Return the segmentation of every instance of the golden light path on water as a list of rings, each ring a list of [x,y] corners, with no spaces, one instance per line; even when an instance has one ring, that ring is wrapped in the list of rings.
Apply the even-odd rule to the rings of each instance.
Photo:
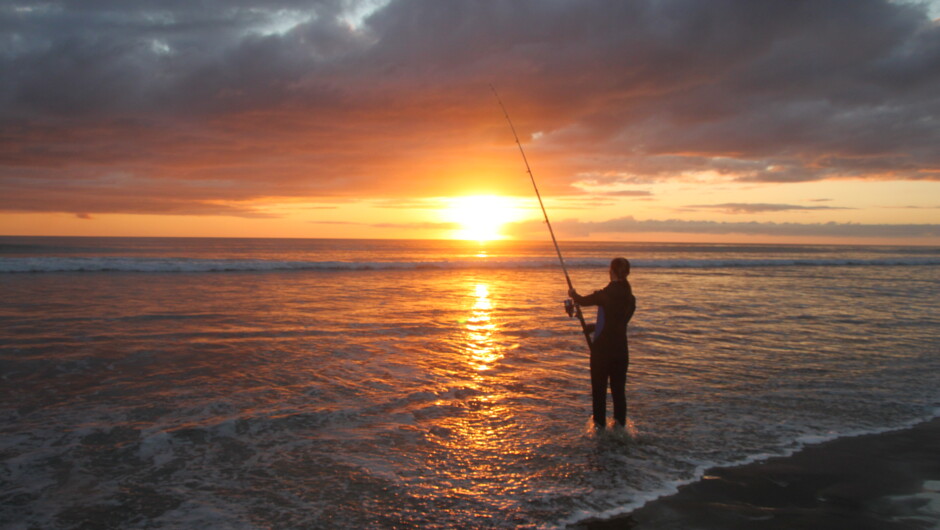
[[[507,504],[515,492],[525,488],[525,475],[517,466],[518,455],[527,450],[514,434],[520,427],[510,405],[511,397],[506,387],[512,388],[515,378],[500,365],[508,353],[519,348],[519,344],[502,332],[496,314],[498,307],[491,293],[501,287],[498,283],[482,281],[478,278],[469,278],[463,289],[464,316],[459,319],[454,339],[457,350],[462,356],[463,369],[457,368],[462,373],[467,367],[474,394],[466,400],[466,414],[447,417],[438,425],[448,434],[439,440],[449,462],[445,469],[441,469],[438,494],[443,498],[458,499],[504,499]]]
[[[484,283],[477,283],[473,290],[475,300],[469,317],[466,323],[466,347],[469,354],[469,362],[473,368],[479,371],[490,370],[504,355],[500,349],[494,337],[497,327],[490,313],[493,307],[489,297],[488,285]]]

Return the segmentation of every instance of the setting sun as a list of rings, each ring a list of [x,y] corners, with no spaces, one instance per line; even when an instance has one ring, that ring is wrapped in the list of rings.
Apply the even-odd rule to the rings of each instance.
[[[460,225],[452,237],[458,239],[484,241],[503,239],[508,237],[500,231],[506,223],[521,220],[525,214],[517,200],[506,197],[486,195],[479,196],[469,196],[447,199],[447,204],[443,215],[449,221]]]

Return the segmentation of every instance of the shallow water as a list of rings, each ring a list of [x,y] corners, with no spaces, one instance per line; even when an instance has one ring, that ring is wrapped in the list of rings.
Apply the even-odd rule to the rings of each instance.
[[[573,279],[582,292],[605,285],[608,256],[623,254],[635,261],[632,281],[639,308],[630,328],[629,432],[593,433],[588,427],[590,397],[585,346],[576,325],[563,313],[564,280],[545,244],[402,242],[243,240],[147,240],[0,238],[0,269],[42,271],[0,274],[0,396],[0,519],[17,526],[74,527],[86,522],[117,527],[216,525],[237,528],[421,525],[425,527],[556,526],[601,514],[623,512],[698,476],[706,467],[791,451],[806,441],[900,426],[934,415],[939,406],[940,270],[938,249],[569,244]]]

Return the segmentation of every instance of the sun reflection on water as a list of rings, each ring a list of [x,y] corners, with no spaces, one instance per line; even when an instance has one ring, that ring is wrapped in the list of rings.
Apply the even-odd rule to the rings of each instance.
[[[499,348],[494,336],[497,331],[497,327],[491,315],[493,306],[489,296],[489,288],[487,284],[477,283],[474,289],[475,302],[472,307],[471,314],[466,322],[466,347],[469,354],[469,363],[476,371],[483,371],[491,369],[503,356],[502,349]]]
[[[529,477],[516,465],[520,454],[531,449],[523,446],[515,432],[518,427],[506,387],[513,382],[512,377],[499,367],[506,354],[518,347],[501,331],[495,311],[497,305],[490,291],[499,288],[497,283],[476,280],[466,285],[466,318],[462,319],[458,338],[471,381],[468,390],[473,389],[460,401],[465,413],[444,418],[439,424],[441,436],[437,440],[448,456],[448,468],[442,472],[440,496],[451,499],[496,498],[515,495]]]

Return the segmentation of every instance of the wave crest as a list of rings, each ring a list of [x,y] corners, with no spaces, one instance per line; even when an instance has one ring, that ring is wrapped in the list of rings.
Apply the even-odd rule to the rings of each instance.
[[[109,272],[176,273],[251,272],[304,270],[349,271],[436,269],[440,270],[553,268],[557,266],[557,260],[546,258],[467,259],[432,261],[382,261],[368,262],[256,260],[173,258],[83,257],[29,257],[25,258],[0,258],[0,273]],[[859,259],[849,258],[791,259],[642,259],[632,260],[633,268],[706,269],[774,267],[911,266],[940,266],[940,258],[898,258]],[[580,258],[566,261],[570,268],[588,268],[607,267],[607,258]]]

